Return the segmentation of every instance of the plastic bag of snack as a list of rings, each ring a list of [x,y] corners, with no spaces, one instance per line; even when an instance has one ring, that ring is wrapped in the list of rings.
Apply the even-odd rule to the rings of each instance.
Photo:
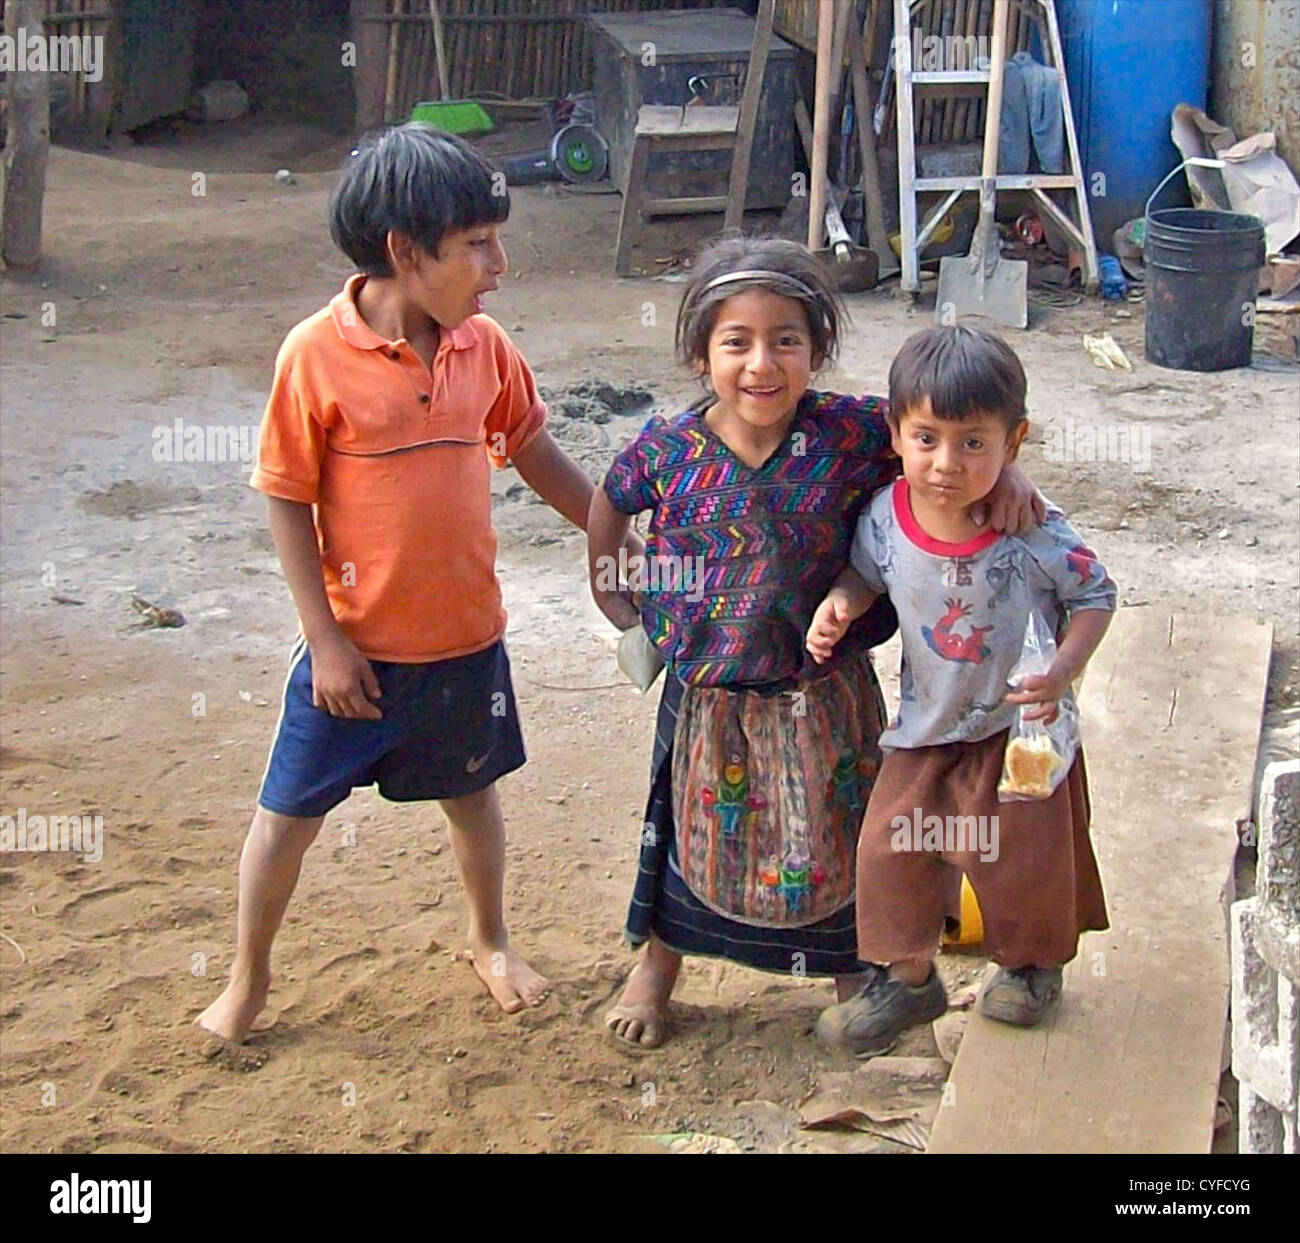
[[[1057,716],[1049,725],[1040,720],[1024,720],[1024,711],[1037,705],[1021,705],[1009,733],[998,792],[998,801],[1035,801],[1049,798],[1068,774],[1079,746],[1078,712],[1069,695],[1059,700]],[[1026,677],[1047,674],[1058,651],[1051,630],[1039,612],[1033,611],[1028,618],[1020,659],[1009,674],[1008,683],[1015,689]]]

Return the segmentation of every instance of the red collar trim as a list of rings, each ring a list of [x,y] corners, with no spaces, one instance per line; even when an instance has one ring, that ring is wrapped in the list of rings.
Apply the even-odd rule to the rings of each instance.
[[[1000,538],[1000,534],[991,529],[963,543],[956,543],[940,540],[926,533],[915,519],[912,509],[909,486],[905,477],[895,481],[892,500],[895,518],[904,535],[915,545],[925,552],[949,558],[972,556],[988,548]]]
[[[356,302],[357,294],[367,277],[362,273],[356,273],[348,278],[342,291],[331,300],[330,313],[339,336],[350,345],[364,350],[389,349],[400,343],[386,340],[372,329],[361,316]],[[445,338],[453,351],[471,348],[478,340],[471,318],[447,333]],[[443,347],[440,341],[439,353]]]

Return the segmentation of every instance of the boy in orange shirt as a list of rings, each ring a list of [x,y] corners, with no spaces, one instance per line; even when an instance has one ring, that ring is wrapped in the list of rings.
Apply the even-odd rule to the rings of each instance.
[[[525,760],[503,637],[506,619],[494,570],[496,542],[490,519],[489,465],[513,463],[524,480],[557,511],[584,530],[593,484],[550,437],[531,371],[501,328],[481,311],[508,266],[498,233],[510,209],[489,165],[467,143],[426,126],[407,123],[366,140],[350,159],[331,203],[331,235],[359,270],[327,307],[293,328],[280,350],[251,484],[268,495],[272,537],[300,619],[279,725],[240,866],[236,957],[229,986],[196,1020],[203,1029],[242,1042],[269,995],[271,948],[308,848],[329,812],[356,787],[374,784],[391,801],[439,800],[469,902],[473,967],[507,1013],[545,1001],[548,983],[511,949],[502,915],[505,829],[494,783]]]

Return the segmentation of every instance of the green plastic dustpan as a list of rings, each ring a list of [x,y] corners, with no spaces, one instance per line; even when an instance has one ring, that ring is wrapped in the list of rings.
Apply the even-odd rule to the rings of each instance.
[[[410,120],[428,123],[443,131],[459,135],[485,134],[494,130],[494,123],[482,106],[474,100],[461,100],[439,101],[419,101],[412,110]]]

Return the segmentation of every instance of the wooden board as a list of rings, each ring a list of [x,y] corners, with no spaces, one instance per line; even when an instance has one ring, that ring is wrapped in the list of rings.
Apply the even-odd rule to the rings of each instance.
[[[736,133],[740,109],[734,106],[706,106],[680,107],[656,105],[643,105],[638,111],[635,135],[732,135]]]
[[[1057,1010],[1039,1029],[1019,1030],[973,1015],[951,1073],[947,1107],[941,1108],[930,1138],[929,1152],[1208,1152],[1211,1145],[1229,996],[1229,962],[1226,921],[1239,818],[1248,816],[1272,639],[1271,627],[1253,620],[1180,614],[1142,608],[1121,610],[1086,675],[1080,698],[1093,808],[1093,834],[1109,905],[1112,930],[1085,935],[1077,958],[1066,967],[1063,997]]]

